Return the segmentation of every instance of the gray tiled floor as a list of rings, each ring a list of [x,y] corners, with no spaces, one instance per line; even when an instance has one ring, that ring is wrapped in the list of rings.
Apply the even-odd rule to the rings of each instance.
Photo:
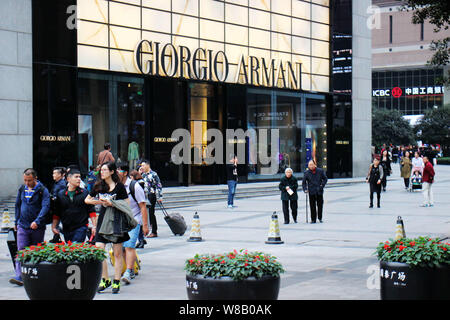
[[[374,300],[379,299],[375,274],[378,260],[372,255],[378,243],[394,237],[397,215],[403,216],[407,236],[411,237],[420,235],[445,236],[450,234],[449,198],[450,176],[450,167],[438,166],[434,188],[435,204],[433,208],[421,208],[422,196],[419,192],[411,193],[406,192],[398,174],[398,168],[394,164],[395,172],[388,184],[388,191],[382,194],[382,208],[368,209],[368,186],[364,184],[355,184],[343,187],[330,188],[326,189],[324,223],[313,225],[305,223],[305,198],[302,193],[299,202],[299,224],[284,225],[281,212],[281,202],[277,196],[239,200],[235,203],[237,207],[231,210],[226,208],[226,203],[214,203],[174,210],[183,214],[190,227],[195,210],[200,216],[203,242],[195,243],[187,242],[189,231],[182,237],[173,236],[159,213],[159,238],[147,239],[148,243],[145,249],[138,250],[144,268],[131,286],[122,286],[120,295],[113,295],[109,292],[96,295],[96,300],[136,299],[181,300],[186,299],[184,261],[197,253],[220,253],[235,249],[261,250],[276,255],[287,271],[282,275],[279,299],[287,300],[300,299],[317,299]],[[5,234],[0,234],[0,299],[27,299],[24,289],[9,284],[8,280],[13,270],[7,251]],[[282,240],[286,243],[279,245],[266,245],[271,215],[273,211],[278,211]],[[48,229],[46,239],[52,238]]]

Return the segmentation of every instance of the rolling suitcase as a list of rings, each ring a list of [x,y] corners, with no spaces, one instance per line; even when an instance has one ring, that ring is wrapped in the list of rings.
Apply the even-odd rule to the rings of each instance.
[[[167,223],[169,227],[174,234],[174,235],[178,235],[183,236],[187,228],[186,222],[181,214],[177,213],[168,214],[162,203],[158,202],[164,215],[164,219]]]

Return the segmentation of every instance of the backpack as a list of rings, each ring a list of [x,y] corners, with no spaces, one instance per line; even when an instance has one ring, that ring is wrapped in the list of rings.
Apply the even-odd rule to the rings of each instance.
[[[142,182],[135,181],[137,180],[132,180],[129,186],[131,196],[132,196],[136,203],[138,203],[137,199],[136,201],[135,192],[135,187],[136,183],[139,183],[144,190],[144,184],[143,180]]]
[[[50,208],[48,212],[44,218],[43,221],[46,225],[49,224],[51,224],[53,221],[53,215],[51,211],[52,204],[50,204]],[[40,187],[37,192],[38,192],[38,199],[42,206],[42,200],[45,187],[41,184]],[[22,185],[19,190],[19,192],[20,196],[21,196],[25,189],[25,185]],[[51,200],[50,200],[51,202],[53,201]]]

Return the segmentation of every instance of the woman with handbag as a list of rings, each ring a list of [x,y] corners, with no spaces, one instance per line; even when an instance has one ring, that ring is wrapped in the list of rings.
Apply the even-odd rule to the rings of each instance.
[[[409,151],[406,151],[404,156],[401,159],[401,163],[400,161],[401,167],[401,177],[404,178],[404,183],[406,191],[409,187],[409,182],[411,174],[411,161],[409,157]]]
[[[100,213],[97,222],[97,230],[100,230],[101,228],[107,207],[112,207],[111,199],[128,201],[128,195],[125,187],[120,181],[117,171],[116,165],[112,162],[108,162],[101,165],[100,173],[93,189],[87,197],[85,201],[87,204],[94,205],[101,205]],[[112,293],[119,293],[120,289],[120,281],[122,273],[123,263],[123,242],[129,240],[128,233],[124,233],[123,237],[119,238],[114,241],[109,240],[105,238],[97,231],[94,241],[96,246],[105,249],[107,243],[112,243],[116,264],[115,262],[114,269],[115,269],[113,283],[109,278],[107,264],[106,260],[103,261],[102,278],[98,291],[101,292],[112,285]]]

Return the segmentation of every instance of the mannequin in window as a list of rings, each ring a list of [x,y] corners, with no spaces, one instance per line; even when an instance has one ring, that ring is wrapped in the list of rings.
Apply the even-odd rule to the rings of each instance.
[[[139,145],[137,142],[133,141],[129,144],[128,149],[128,160],[130,168],[131,169],[135,169],[139,159]]]

